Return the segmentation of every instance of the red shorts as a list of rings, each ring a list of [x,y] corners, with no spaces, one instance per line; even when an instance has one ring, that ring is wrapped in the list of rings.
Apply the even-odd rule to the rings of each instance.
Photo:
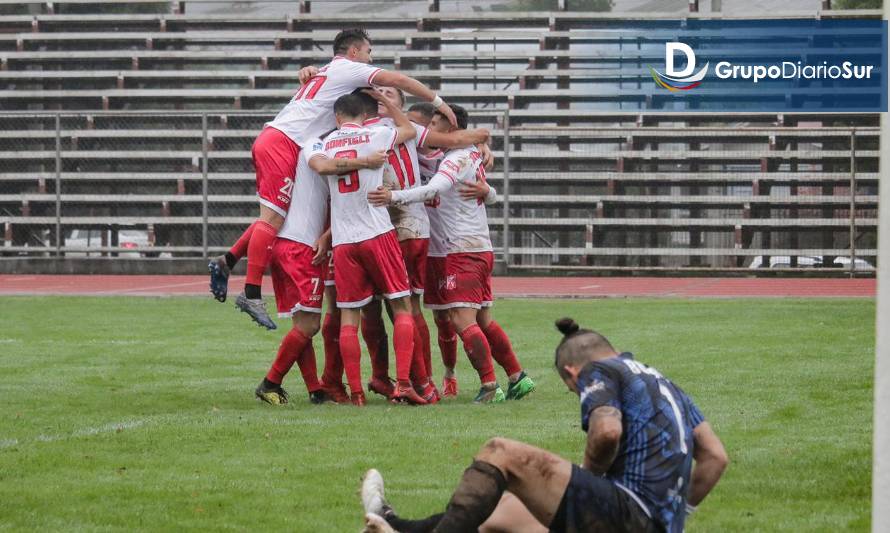
[[[311,264],[314,253],[310,246],[279,237],[275,242],[272,249],[270,268],[278,313],[278,317],[289,317],[298,311],[321,313],[324,286],[322,282],[322,266]]]
[[[429,239],[410,239],[398,242],[403,255],[411,289],[414,294],[423,294],[425,287],[426,266],[429,243]]]
[[[446,257],[430,256],[426,258],[425,285],[425,289],[423,298],[425,307],[435,310],[447,309],[444,291],[446,283],[446,276],[445,272],[446,262]]]
[[[357,243],[342,244],[334,247],[335,283],[337,290],[337,306],[343,308],[359,308],[371,301],[375,294],[381,294],[387,298],[392,299],[410,295],[410,287],[404,261],[400,250],[395,231],[391,231]]]
[[[300,147],[282,132],[272,127],[265,127],[256,139],[252,147],[252,158],[256,173],[256,188],[261,204],[273,210],[283,217],[286,217],[291,201],[291,196],[296,179],[297,165],[300,151]]]
[[[492,252],[465,253],[449,254],[446,259],[446,273],[443,293],[446,303],[445,308],[466,307],[479,309],[492,306],[493,300],[491,285],[491,276],[493,268],[494,256]]]

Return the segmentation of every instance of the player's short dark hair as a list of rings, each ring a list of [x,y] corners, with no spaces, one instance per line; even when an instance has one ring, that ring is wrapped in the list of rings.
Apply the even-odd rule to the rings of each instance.
[[[368,90],[374,90],[370,87],[362,87],[357,89],[356,89],[351,93],[359,98],[362,103],[363,109],[363,113],[370,116],[378,116],[378,102],[371,96],[363,91]]]
[[[366,31],[360,28],[352,28],[340,31],[335,37],[333,45],[333,50],[335,54],[344,54],[348,51],[350,47],[359,44],[363,41],[368,41],[370,44],[370,39]]]
[[[433,116],[436,112],[436,108],[432,104],[428,102],[420,102],[412,105],[408,108],[408,112],[415,112],[419,113],[427,119],[427,120],[431,120]]]
[[[362,117],[365,113],[366,105],[364,101],[359,95],[353,93],[351,94],[343,95],[336,100],[333,107],[335,114],[347,117]]]
[[[466,129],[468,126],[468,113],[465,108],[456,104],[449,104],[449,106],[455,114],[458,129]],[[435,114],[442,116],[444,118],[448,119],[444,114],[437,110],[436,109]]]
[[[591,360],[592,355],[605,352],[615,352],[614,347],[604,336],[597,332],[589,329],[582,329],[572,318],[563,318],[555,322],[556,327],[564,336],[556,349],[555,358],[555,365],[561,376],[565,378],[563,367],[567,365],[582,366]]]

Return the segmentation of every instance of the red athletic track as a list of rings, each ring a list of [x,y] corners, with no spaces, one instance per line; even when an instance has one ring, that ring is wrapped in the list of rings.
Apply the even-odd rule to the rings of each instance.
[[[500,277],[494,279],[494,291],[497,297],[563,297],[584,298],[607,297],[874,297],[876,293],[876,280],[872,278],[862,279],[770,279],[748,278],[698,278],[616,277],[558,278]],[[139,275],[0,275],[0,295],[116,295],[141,296],[176,295],[209,295],[207,276],[159,275],[155,276]],[[231,292],[241,291],[243,277],[235,277],[230,286]],[[265,294],[272,295],[271,283],[266,277]]]

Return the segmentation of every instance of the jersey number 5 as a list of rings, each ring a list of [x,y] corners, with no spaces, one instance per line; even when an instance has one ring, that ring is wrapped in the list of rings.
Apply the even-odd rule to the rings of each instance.
[[[359,172],[356,169],[348,174],[341,174],[338,181],[338,191],[344,194],[358,191],[360,186],[359,179]],[[357,150],[344,150],[337,152],[334,156],[335,159],[355,159],[357,156]]]

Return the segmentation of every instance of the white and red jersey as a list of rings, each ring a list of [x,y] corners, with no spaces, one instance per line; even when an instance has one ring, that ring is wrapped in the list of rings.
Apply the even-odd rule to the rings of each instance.
[[[412,122],[416,133],[415,137],[398,145],[388,152],[383,175],[384,185],[392,190],[406,190],[421,185],[421,172],[419,164],[417,147],[422,144],[428,132],[427,128]],[[392,223],[396,230],[399,241],[412,239],[429,238],[430,234],[429,220],[422,204],[408,204],[388,207]],[[388,117],[376,117],[366,121],[365,125],[383,124],[395,128],[395,121]]]
[[[393,191],[393,203],[398,204],[433,199],[438,192],[439,202],[437,208],[446,236],[446,254],[485,252],[493,250],[490,239],[485,203],[482,199],[472,199],[466,200],[461,197],[459,190],[462,183],[470,184],[479,180],[485,181],[485,173],[482,154],[476,146],[448,151],[440,164],[436,173],[427,185],[410,190],[400,191]]]
[[[332,61],[320,69],[318,74],[305,83],[289,102],[267,126],[275,128],[283,132],[294,142],[302,148],[314,137],[318,137],[337,127],[333,110],[334,102],[341,96],[349,94],[358,88],[372,85],[374,78],[382,69],[363,63],[352,61],[342,56],[335,56]]]
[[[308,163],[312,156],[321,153],[322,143],[320,139],[316,138],[307,142],[307,149],[301,150],[298,161],[296,180],[289,184],[292,192],[291,197],[291,205],[283,224],[278,233],[278,237],[313,246],[325,229],[327,219],[329,190],[326,180],[312,169]]]
[[[443,225],[438,209],[440,199],[437,195],[435,198],[426,201],[423,205],[426,211],[429,224],[429,242],[428,257],[445,257],[447,253],[447,236],[446,229]],[[426,184],[436,173],[445,153],[440,149],[418,153],[418,159],[422,184]]]
[[[331,200],[331,226],[333,246],[364,241],[393,230],[387,207],[376,207],[370,204],[367,197],[368,193],[382,186],[384,168],[364,169],[353,171],[347,174],[327,176]],[[344,158],[349,159],[367,157],[378,151],[393,150],[398,135],[397,130],[382,124],[368,126],[346,123],[323,140],[323,155],[330,159]]]

